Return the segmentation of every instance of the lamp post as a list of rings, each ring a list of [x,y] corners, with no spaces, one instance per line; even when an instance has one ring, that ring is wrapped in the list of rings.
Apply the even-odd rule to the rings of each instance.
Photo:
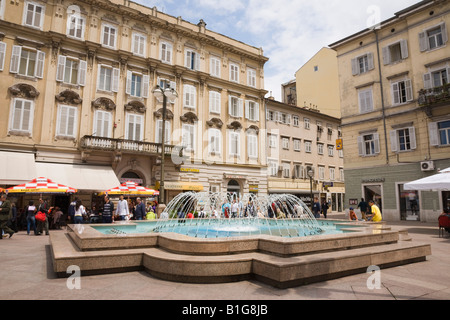
[[[314,175],[314,171],[313,170],[309,170],[308,169],[307,174],[310,180],[310,205],[312,211],[313,208],[313,201],[312,184],[312,180]]]
[[[163,98],[163,105],[162,122],[161,143],[161,161],[160,184],[160,201],[158,204],[158,208],[161,208],[165,206],[165,192],[164,185],[165,163],[165,125],[167,105],[167,99],[174,99],[178,97],[178,95],[175,89],[169,87],[165,89],[162,88],[158,85],[152,92],[157,99]]]

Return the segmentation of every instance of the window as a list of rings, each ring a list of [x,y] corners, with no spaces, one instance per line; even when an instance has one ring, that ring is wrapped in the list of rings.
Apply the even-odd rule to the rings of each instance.
[[[94,121],[94,131],[93,136],[109,138],[111,137],[112,121],[112,113],[107,111],[100,110],[96,110],[95,112]]]
[[[13,46],[10,68],[10,73],[16,73],[20,75],[32,77],[43,78],[45,55],[46,54],[42,51],[22,48],[21,46]]]
[[[282,137],[282,148],[288,150],[289,148],[289,143],[290,139],[287,137]]]
[[[269,134],[268,139],[269,147],[272,148],[276,148],[277,146],[277,137],[278,136],[274,135]]]
[[[445,121],[433,122],[429,123],[429,133],[430,145],[433,146],[450,146],[450,120],[443,120]]]
[[[210,59],[210,74],[211,76],[220,77],[221,75],[221,62],[220,58],[215,57],[211,56]]]
[[[5,42],[1,42],[0,40],[0,71],[3,71],[4,67],[5,57],[6,52],[6,48],[7,46]]]
[[[169,43],[165,42],[161,42],[160,47],[160,57],[161,61],[165,63],[172,64],[172,59],[173,45]]]
[[[288,178],[290,178],[290,163],[285,162],[282,164],[283,170],[283,177]]]
[[[312,152],[312,142],[310,141],[305,141],[305,152],[310,153]]]
[[[372,88],[368,89],[358,91],[360,113],[365,113],[373,111],[373,103]]]
[[[304,128],[309,130],[310,128],[310,119],[308,118],[304,118]]]
[[[314,72],[316,72],[320,69],[319,68],[318,66],[314,66]]]
[[[209,109],[210,113],[215,113],[220,114],[221,110],[221,96],[220,92],[213,91],[209,91]]]
[[[333,157],[334,155],[334,146],[330,145],[328,147],[328,156]]]
[[[190,124],[183,124],[182,127],[182,146],[184,146],[187,152],[194,151],[195,147],[195,126]]]
[[[330,167],[329,170],[329,177],[331,181],[334,181],[335,179],[335,169],[334,167]]]
[[[254,134],[251,134],[247,135],[247,147],[248,157],[254,159],[258,158],[258,136]]]
[[[144,57],[146,53],[146,41],[147,37],[144,35],[140,33],[136,33],[135,31],[132,36],[132,50],[133,54]]]
[[[375,133],[371,134],[367,134],[359,136],[358,137],[358,145],[359,155],[362,156],[370,156],[379,154],[380,152],[379,134],[378,133]]]
[[[229,155],[234,156],[239,156],[240,154],[240,133],[235,131],[230,131],[229,134]]]
[[[352,59],[351,63],[352,65],[352,73],[353,75],[357,75],[362,74],[374,69],[374,61],[372,52],[367,54],[363,55],[356,58]]]
[[[243,100],[234,96],[229,95],[229,114],[231,117],[235,117],[240,118],[243,116]]]
[[[390,132],[391,148],[393,152],[397,152],[415,150],[416,146],[415,127],[410,127],[408,128],[404,128],[396,130],[393,130]]]
[[[221,132],[220,130],[211,128],[212,129],[208,129],[208,137],[209,143],[208,147],[209,151],[209,154],[214,155],[220,155],[221,153],[222,145]]]
[[[301,149],[301,140],[297,139],[293,139],[293,145],[294,151],[300,151]]]
[[[69,84],[85,86],[87,63],[86,61],[60,55],[58,58],[58,64],[57,71],[56,80],[62,82]]]
[[[259,104],[253,101],[248,101],[248,99],[245,103],[245,109],[246,119],[253,121],[259,121]]]
[[[36,28],[42,29],[44,18],[45,11],[45,7],[41,5],[31,2],[25,2],[24,10],[24,18],[23,23],[24,25]]]
[[[294,115],[293,118],[293,126],[298,127],[299,127],[299,117]]]
[[[67,36],[78,39],[82,40],[84,39],[85,23],[85,18],[81,17],[78,12],[73,14],[71,12],[68,16],[67,21],[67,30],[66,32]]]
[[[303,166],[299,164],[295,164],[294,167],[294,176],[297,180],[298,179],[304,178],[304,173],[303,175],[304,171]]]
[[[268,164],[269,168],[269,172],[270,176],[277,176],[278,174],[278,163],[274,161],[269,160]]]
[[[196,107],[196,89],[194,86],[190,85],[184,85],[183,90],[184,100],[183,98],[185,108],[195,109]]]
[[[318,143],[317,146],[318,153],[319,155],[323,155],[324,151],[324,145],[320,143]]]
[[[4,19],[4,12],[6,0],[0,0],[0,19]]]
[[[13,99],[12,111],[10,119],[9,130],[10,133],[25,133],[31,135],[33,126],[34,108],[34,103],[33,101],[17,98]]]
[[[396,43],[395,43],[383,48],[383,59],[384,65],[392,64],[408,58],[408,47],[407,42],[406,40],[402,40]]]
[[[319,176],[319,180],[324,180],[325,178],[325,167],[321,166],[319,166],[318,169]]]
[[[230,72],[230,81],[237,82],[239,82],[239,66],[235,64],[231,63],[229,64]]]
[[[413,100],[413,97],[412,84],[411,80],[403,80],[405,81],[401,81],[393,83],[391,88],[392,90],[393,104],[396,105],[405,103]]]
[[[343,168],[339,168],[340,181],[345,181],[344,173],[344,169]]]
[[[170,144],[171,142],[171,122],[166,120],[165,122],[164,135],[165,144]],[[157,120],[156,123],[155,142],[158,143],[162,143],[162,124],[163,124],[162,120]]]
[[[421,53],[422,52],[442,47],[447,43],[448,39],[446,24],[442,23],[439,25],[431,28],[419,33],[419,41]]]
[[[102,37],[102,45],[112,48],[116,49],[117,32],[117,28],[110,25],[105,24],[104,26],[103,24]]]
[[[126,94],[127,94],[133,97],[139,97],[146,98],[148,97],[149,89],[149,77],[148,75],[144,75],[127,70]]]
[[[252,87],[256,87],[256,70],[251,68],[249,68],[247,72],[247,84]]]
[[[144,117],[141,115],[127,113],[126,117],[126,121],[125,136],[127,140],[138,141],[142,141],[143,137],[143,133]]]
[[[192,70],[199,70],[200,68],[200,58],[198,53],[192,50],[188,49],[185,52],[185,67]]]
[[[68,137],[75,138],[76,134],[77,122],[77,108],[72,106],[60,105],[58,108],[57,124],[56,135],[58,137]]]
[[[101,65],[99,65],[97,89],[103,91],[114,92],[118,92],[119,80],[120,74],[120,70],[117,68],[112,68],[107,66]]]

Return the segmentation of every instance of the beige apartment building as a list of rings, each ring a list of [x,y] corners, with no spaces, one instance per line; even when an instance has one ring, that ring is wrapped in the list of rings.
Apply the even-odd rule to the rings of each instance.
[[[343,144],[345,148],[346,207],[359,203],[360,198],[373,199],[378,203],[386,220],[408,220],[435,221],[450,199],[449,192],[413,192],[402,189],[405,183],[437,173],[439,169],[450,167],[450,101],[449,97],[450,61],[450,44],[448,40],[450,20],[450,3],[446,1],[422,1],[397,13],[391,18],[372,28],[366,29],[330,45],[337,52],[341,99]]]
[[[344,206],[345,189],[343,159],[343,150],[337,147],[337,141],[341,138],[340,120],[312,109],[299,107],[269,99],[265,100],[267,136],[268,188],[269,194],[284,193],[295,194],[309,205],[311,192],[321,200],[331,203],[330,211],[342,211]],[[313,176],[307,175],[310,170]]]
[[[208,30],[204,21],[194,24],[127,0],[106,0],[46,1],[40,0],[10,1],[0,0],[0,98],[3,106],[0,121],[0,186],[6,187],[43,176],[78,189],[89,207],[90,195],[113,187],[126,180],[133,180],[145,186],[157,187],[162,178],[165,182],[166,202],[182,191],[223,191],[250,192],[250,184],[254,192],[267,193],[265,140],[264,95],[264,65],[268,60],[260,49]],[[161,177],[160,161],[163,117],[163,99],[157,99],[152,91],[157,87],[176,89],[178,98],[167,101],[165,120],[165,176]]]

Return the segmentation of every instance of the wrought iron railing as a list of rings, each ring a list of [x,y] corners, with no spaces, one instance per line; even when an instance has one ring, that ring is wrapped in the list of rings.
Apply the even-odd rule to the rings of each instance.
[[[431,106],[436,105],[441,103],[450,102],[450,84],[445,84],[445,85],[428,89],[423,89],[419,91],[419,97],[418,101],[420,106]]]
[[[153,155],[161,155],[161,151],[162,145],[159,143],[154,143],[138,141],[119,139],[91,136],[85,136],[80,139],[80,148],[83,150],[115,151],[126,153],[131,153]],[[169,145],[165,145],[165,154],[170,155],[175,154],[181,157],[183,156],[183,147],[179,146]]]

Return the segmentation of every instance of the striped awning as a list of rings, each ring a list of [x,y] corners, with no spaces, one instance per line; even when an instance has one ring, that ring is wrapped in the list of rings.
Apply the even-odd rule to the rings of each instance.
[[[139,196],[148,196],[159,195],[159,192],[153,189],[151,189],[141,186],[136,183],[131,181],[128,181],[124,183],[117,187],[113,188],[101,193],[100,195],[118,195]]]

